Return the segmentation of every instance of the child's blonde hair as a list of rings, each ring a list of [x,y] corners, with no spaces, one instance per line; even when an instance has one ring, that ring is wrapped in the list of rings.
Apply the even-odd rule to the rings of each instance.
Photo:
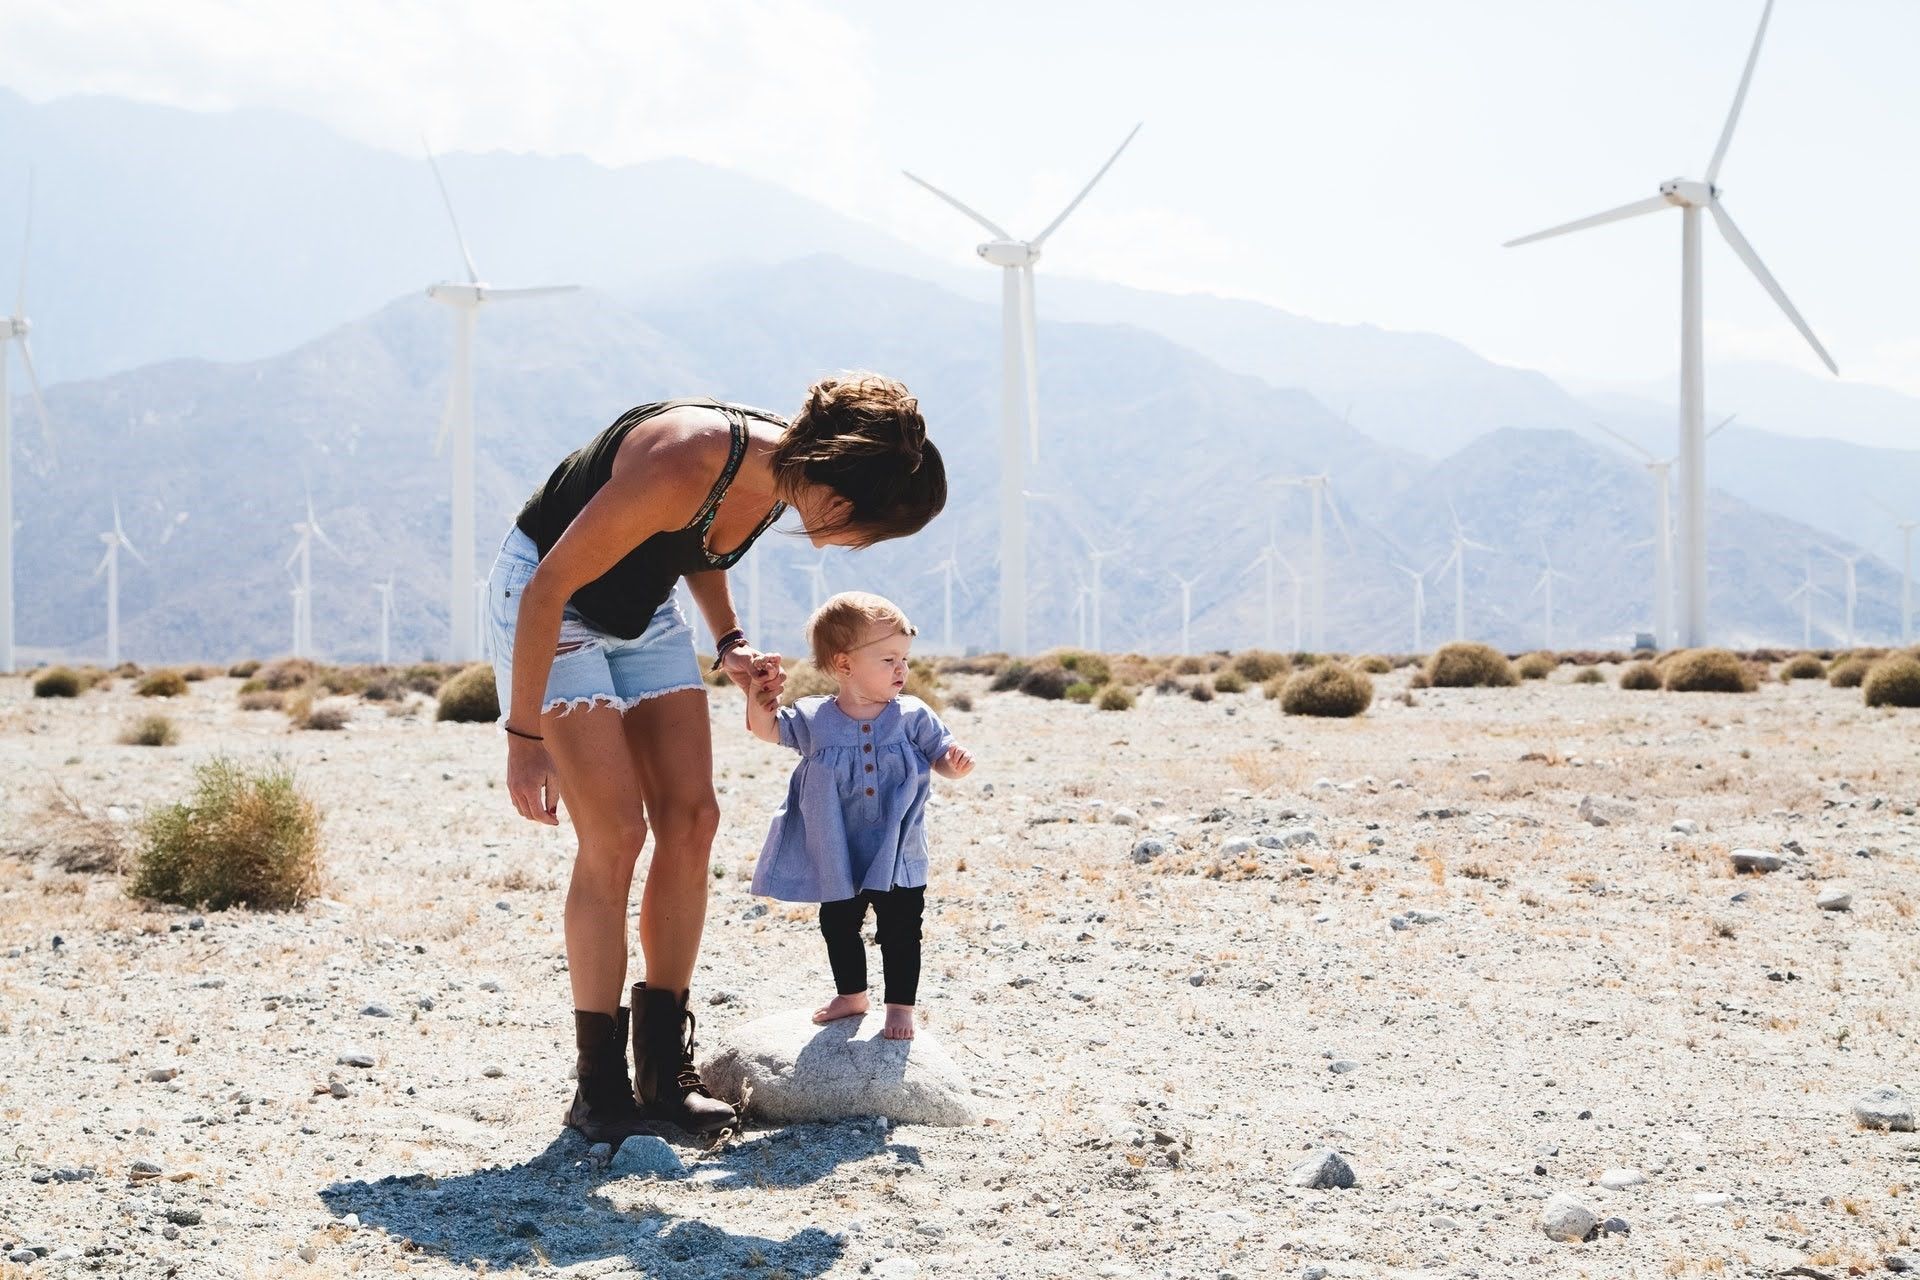
[[[850,652],[864,640],[867,627],[876,624],[890,625],[895,633],[913,637],[918,631],[898,606],[880,595],[864,592],[843,592],[833,596],[812,614],[807,624],[807,633],[814,665],[821,671],[832,674],[834,656]]]

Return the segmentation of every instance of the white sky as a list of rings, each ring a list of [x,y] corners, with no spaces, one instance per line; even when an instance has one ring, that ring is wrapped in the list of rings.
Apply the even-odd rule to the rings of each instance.
[[[270,105],[317,118],[356,138],[413,154],[423,125],[442,149],[580,152],[610,164],[680,154],[773,178],[959,264],[972,263],[972,225],[898,176],[907,165],[1023,235],[1038,230],[1137,119],[1147,127],[1101,188],[1049,244],[1045,270],[1258,298],[1309,316],[1447,333],[1495,359],[1589,380],[1666,376],[1676,365],[1679,215],[1674,212],[1505,252],[1500,240],[1651,194],[1660,179],[1703,172],[1736,85],[1761,0],[1271,0],[1265,3],[884,3],[879,0],[465,0],[342,0],[299,6],[232,0],[11,0],[0,8],[0,82],[35,99],[88,90],[194,107]],[[1743,120],[1721,177],[1727,206],[1849,376],[1920,394],[1920,167],[1911,162],[1920,138],[1920,4],[1912,0],[1779,0]],[[1709,357],[1770,358],[1814,371],[1814,357],[1709,230],[1707,312]]]

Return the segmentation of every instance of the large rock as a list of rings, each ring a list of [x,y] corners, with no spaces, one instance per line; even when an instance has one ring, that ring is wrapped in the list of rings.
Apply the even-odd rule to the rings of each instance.
[[[883,1116],[896,1122],[957,1126],[974,1124],[978,1117],[968,1081],[932,1032],[919,1027],[913,1040],[891,1041],[881,1037],[885,1013],[878,1007],[865,1016],[815,1026],[808,1009],[785,1009],[728,1031],[698,1065],[705,1083],[719,1096],[737,1102],[745,1098],[748,1112],[758,1118],[776,1122],[825,1121],[854,1116]]]
[[[1551,1239],[1564,1242],[1582,1242],[1594,1233],[1598,1225],[1598,1220],[1591,1210],[1572,1196],[1557,1192],[1548,1199],[1541,1214],[1540,1225],[1545,1234]]]
[[[1856,1099],[1853,1105],[1853,1113],[1860,1124],[1869,1129],[1881,1129],[1902,1132],[1915,1131],[1915,1112],[1911,1101],[1895,1088],[1882,1086],[1870,1090]]]
[[[1631,821],[1635,815],[1635,808],[1629,803],[1600,796],[1586,795],[1581,800],[1578,807],[1578,817],[1592,825],[1599,826],[1617,825]]]

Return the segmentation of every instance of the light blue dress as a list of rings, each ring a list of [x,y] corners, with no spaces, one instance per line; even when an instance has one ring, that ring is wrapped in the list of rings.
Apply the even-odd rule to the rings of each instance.
[[[952,746],[953,736],[926,702],[904,694],[868,722],[853,720],[828,696],[805,697],[776,715],[779,743],[801,753],[783,804],[775,814],[755,868],[751,892],[785,901],[818,903],[847,900],[862,891],[926,886],[928,857],[923,815],[931,787],[931,766]]]

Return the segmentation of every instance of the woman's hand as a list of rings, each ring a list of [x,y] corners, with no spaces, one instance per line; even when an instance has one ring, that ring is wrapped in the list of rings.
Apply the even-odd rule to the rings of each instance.
[[[556,772],[551,757],[542,742],[509,735],[509,754],[507,776],[509,793],[516,810],[525,818],[546,825],[558,826],[557,809],[559,795]]]
[[[760,653],[744,645],[739,645],[727,652],[722,661],[722,669],[737,686],[749,693],[770,690],[777,697],[784,687],[785,679],[781,656],[776,653]]]

